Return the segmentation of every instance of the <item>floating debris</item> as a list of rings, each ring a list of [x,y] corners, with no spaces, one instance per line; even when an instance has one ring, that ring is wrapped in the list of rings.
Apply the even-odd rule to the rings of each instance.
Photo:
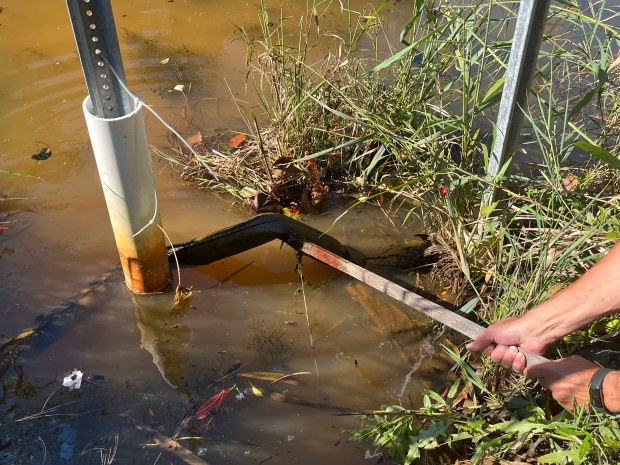
[[[196,418],[200,420],[205,418],[211,413],[218,409],[229,394],[233,390],[235,386],[228,388],[223,390],[209,399],[208,401],[201,405],[197,413],[196,414]]]
[[[21,351],[30,347],[30,341],[32,337],[36,335],[38,331],[42,328],[43,324],[38,326],[25,329],[16,336],[10,339],[1,345],[0,346],[0,377],[1,379],[4,375],[13,364],[16,358]]]
[[[300,382],[297,380],[291,378],[300,375],[304,375],[313,374],[310,372],[298,372],[289,374],[285,374],[273,372],[246,372],[242,373],[239,373],[238,376],[245,377],[254,378],[269,381],[273,384],[280,381],[288,384],[292,384],[296,385]]]
[[[40,149],[38,153],[32,155],[32,159],[37,160],[45,160],[49,159],[52,155],[52,152],[50,147],[45,147]]]
[[[83,378],[83,373],[79,370],[75,369],[66,375],[63,380],[63,386],[68,387],[70,391],[75,390],[73,389],[80,390]]]
[[[264,395],[264,393],[258,388],[251,383],[250,384],[251,388],[251,392],[254,396],[259,397],[265,396]]]
[[[178,285],[175,291],[175,295],[171,303],[171,307],[173,311],[179,314],[183,314],[187,313],[190,307],[192,301],[193,293],[191,289],[183,286]]]
[[[244,144],[245,143],[247,139],[247,135],[245,134],[240,134],[231,138],[229,142],[228,141],[228,145],[230,149],[237,148]]]

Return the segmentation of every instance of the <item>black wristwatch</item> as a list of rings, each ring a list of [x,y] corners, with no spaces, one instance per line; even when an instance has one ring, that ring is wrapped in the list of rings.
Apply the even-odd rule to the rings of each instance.
[[[589,388],[590,404],[593,408],[599,412],[604,413],[612,413],[605,407],[602,389],[602,384],[606,375],[614,370],[607,368],[602,367],[598,369],[592,377],[589,383]]]

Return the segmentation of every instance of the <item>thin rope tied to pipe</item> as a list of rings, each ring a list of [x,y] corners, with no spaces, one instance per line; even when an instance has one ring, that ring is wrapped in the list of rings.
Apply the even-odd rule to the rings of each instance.
[[[209,166],[201,155],[187,142],[183,136],[182,136],[153,109],[148,105],[136,94],[129,90],[129,89],[117,73],[113,66],[102,57],[102,61],[106,61],[112,73],[124,91],[138,102],[143,103],[143,106],[149,111],[169,130],[186,146],[199,162],[203,166],[206,168],[216,181],[219,181],[219,177],[215,173]]]

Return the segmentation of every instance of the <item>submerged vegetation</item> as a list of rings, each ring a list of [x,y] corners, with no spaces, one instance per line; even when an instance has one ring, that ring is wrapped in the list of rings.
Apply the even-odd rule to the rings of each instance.
[[[592,1],[584,5],[565,1],[553,3],[525,115],[519,151],[492,183],[499,193],[496,203],[481,207],[481,198],[491,183],[486,177],[497,110],[509,54],[517,4],[490,0],[469,5],[414,0],[412,17],[401,33],[402,48],[386,50],[379,39],[383,33],[379,10],[356,15],[348,11],[349,31],[333,37],[336,47],[317,60],[314,46],[321,31],[321,17],[316,8],[299,25],[298,35],[288,34],[288,18],[261,9],[262,35],[254,37],[240,27],[239,36],[247,43],[248,85],[257,91],[260,111],[237,102],[249,134],[202,145],[204,158],[220,177],[216,182],[199,163],[179,151],[174,158],[188,178],[248,200],[255,211],[315,211],[325,207],[333,195],[347,193],[357,202],[374,202],[387,211],[404,208],[423,219],[432,241],[431,252],[439,257],[433,273],[455,293],[457,305],[486,324],[517,315],[539,303],[582,274],[620,238],[620,117],[620,30],[614,26],[620,14],[609,1]],[[446,393],[427,392],[423,407],[412,410],[396,405],[374,413],[353,439],[373,441],[385,453],[407,464],[425,455],[427,463],[454,463],[455,459],[481,463],[487,455],[530,463],[616,463],[620,458],[620,431],[616,419],[582,411],[574,414],[559,410],[547,394],[533,383],[482,360],[471,359],[454,346],[449,351],[462,375]],[[566,356],[592,344],[611,348],[618,329],[614,319],[570,337],[553,349],[552,357]]]

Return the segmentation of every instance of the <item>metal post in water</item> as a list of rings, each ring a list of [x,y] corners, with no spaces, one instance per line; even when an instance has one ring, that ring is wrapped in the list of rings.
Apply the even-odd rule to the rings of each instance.
[[[148,293],[160,291],[167,286],[170,280],[170,272],[160,218],[143,113],[143,103],[124,90],[124,72],[111,8],[110,0],[66,0],[89,93],[83,104],[83,109],[116,242],[127,285],[134,293]]]
[[[532,76],[536,65],[542,37],[551,0],[522,0],[519,4],[519,9],[505,81],[499,111],[496,127],[496,135],[488,169],[487,180],[494,181],[500,172],[507,158],[513,154],[519,135],[523,118],[523,111],[527,102],[527,94]],[[482,206],[489,206],[495,201],[495,185],[492,181],[487,187],[483,196]]]

